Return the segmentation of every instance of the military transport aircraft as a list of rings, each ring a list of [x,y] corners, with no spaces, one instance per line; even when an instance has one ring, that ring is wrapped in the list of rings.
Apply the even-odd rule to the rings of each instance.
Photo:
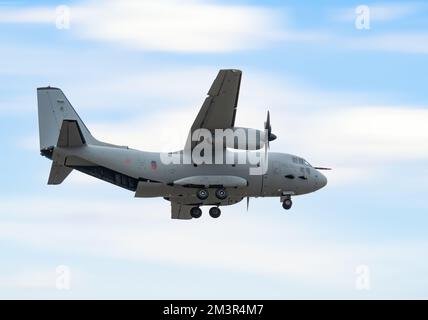
[[[47,184],[54,185],[61,184],[73,169],[132,191],[136,197],[162,197],[171,203],[171,218],[176,219],[186,219],[199,218],[202,214],[201,206],[212,206],[209,211],[211,217],[218,218],[221,213],[219,207],[238,203],[246,197],[248,210],[249,197],[279,197],[284,209],[290,209],[292,205],[291,197],[316,191],[327,184],[327,178],[318,170],[329,169],[313,167],[303,158],[291,154],[268,152],[269,142],[276,139],[271,128],[269,113],[263,130],[235,127],[235,119],[242,71],[232,69],[219,71],[191,128],[184,150],[168,153],[146,152],[102,142],[94,138],[60,89],[51,87],[37,88],[40,144],[41,154],[53,161]],[[218,131],[224,135],[217,135]]]

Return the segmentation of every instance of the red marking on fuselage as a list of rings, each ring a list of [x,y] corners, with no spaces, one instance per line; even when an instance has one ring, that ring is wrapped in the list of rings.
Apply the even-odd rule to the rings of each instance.
[[[157,165],[156,161],[151,161],[151,168],[152,170],[156,170],[157,169]]]

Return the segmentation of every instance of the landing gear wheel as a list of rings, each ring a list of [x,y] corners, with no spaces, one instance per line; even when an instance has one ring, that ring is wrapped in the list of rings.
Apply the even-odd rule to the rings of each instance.
[[[196,219],[201,217],[202,213],[202,210],[198,207],[192,207],[190,211],[190,214],[192,218],[196,218]]]
[[[218,188],[215,192],[216,197],[220,200],[224,200],[226,199],[228,195],[225,189],[221,188],[219,190]]]
[[[216,218],[220,217],[221,213],[221,210],[217,207],[212,207],[211,209],[210,207],[209,213],[212,218]]]
[[[208,191],[204,189],[200,189],[199,191],[198,189],[196,196],[197,194],[197,198],[201,200],[205,200],[207,199],[209,195]]]
[[[292,206],[292,200],[290,199],[285,199],[283,202],[283,208],[287,210],[291,208]]]

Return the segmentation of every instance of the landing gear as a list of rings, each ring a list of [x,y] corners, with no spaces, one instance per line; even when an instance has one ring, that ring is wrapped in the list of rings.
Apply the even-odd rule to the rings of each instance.
[[[217,207],[212,207],[211,209],[210,207],[209,213],[212,218],[216,218],[220,217],[221,213],[221,210]]]
[[[196,218],[196,219],[201,217],[202,213],[202,210],[198,207],[192,207],[190,211],[190,214],[192,218]]]
[[[283,208],[287,210],[291,208],[292,206],[292,200],[288,198],[284,200],[283,203]]]
[[[198,190],[196,195],[198,199],[202,200],[206,200],[209,196],[209,194],[207,190],[205,189],[202,189]]]
[[[224,200],[226,199],[228,195],[225,189],[221,188],[220,188],[215,191],[215,193],[216,197],[220,200]]]

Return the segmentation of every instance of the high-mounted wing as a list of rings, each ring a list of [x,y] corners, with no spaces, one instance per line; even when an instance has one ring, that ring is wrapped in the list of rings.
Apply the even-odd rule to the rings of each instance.
[[[208,92],[208,96],[205,100],[191,128],[190,134],[193,134],[194,131],[198,129],[206,129],[210,130],[231,128],[234,126],[242,73],[240,70],[228,69],[226,70],[220,70],[209,91]]]

